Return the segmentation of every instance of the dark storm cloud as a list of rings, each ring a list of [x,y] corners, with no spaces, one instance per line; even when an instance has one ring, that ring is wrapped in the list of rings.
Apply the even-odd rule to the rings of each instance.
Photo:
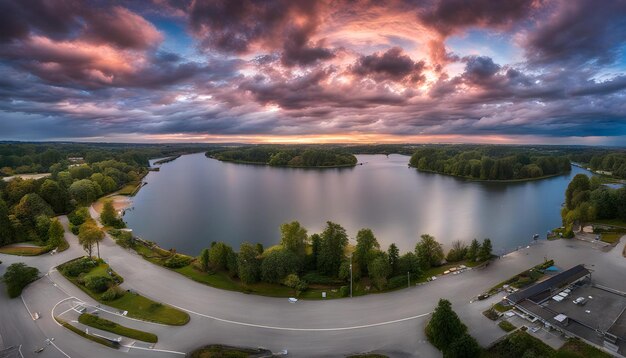
[[[626,40],[626,1],[606,1],[580,0],[578,1],[561,1],[556,12],[545,19],[535,31],[530,31],[527,40],[527,55],[532,62],[541,64],[561,66],[567,64],[577,65],[593,61],[603,64],[613,63],[620,48]]]
[[[415,2],[399,0],[381,3],[366,1],[342,1],[164,0],[115,2],[58,0],[0,1],[0,132],[6,138],[95,138],[124,133],[159,136],[174,134],[207,135],[294,135],[321,134],[464,135],[613,136],[626,134],[626,78],[620,53],[626,41],[624,1],[608,1],[597,7],[590,1],[486,1],[436,0]],[[464,40],[471,29],[468,49],[453,44]]]
[[[322,3],[316,1],[294,0],[268,1],[259,2],[250,0],[220,0],[216,1],[194,1],[190,9],[190,26],[206,47],[234,53],[246,53],[255,45],[261,45],[270,51],[282,51],[282,63],[288,66],[301,65],[308,65],[321,60],[332,58],[333,54],[331,50],[323,47],[320,43],[313,43],[310,39],[315,32],[319,24],[318,11]]]
[[[511,0],[503,1],[481,0],[470,1],[464,0],[441,0],[436,2],[436,5],[421,12],[420,16],[425,23],[436,29],[443,35],[449,35],[457,31],[471,26],[494,27],[508,25],[525,17],[535,4],[539,2],[536,0]]]
[[[391,79],[397,81],[407,79],[411,82],[421,82],[426,79],[422,73],[425,67],[424,61],[415,62],[398,47],[394,47],[383,53],[377,53],[370,55],[360,57],[352,67],[353,72],[361,76],[370,76],[376,79]]]

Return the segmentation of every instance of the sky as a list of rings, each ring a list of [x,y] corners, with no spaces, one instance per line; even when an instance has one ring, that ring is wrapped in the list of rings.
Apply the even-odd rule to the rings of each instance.
[[[308,0],[139,0],[109,1],[91,0],[0,0],[0,140],[63,140],[121,142],[388,143],[449,142],[536,144],[626,145],[626,0],[473,0],[414,0],[410,1]]]

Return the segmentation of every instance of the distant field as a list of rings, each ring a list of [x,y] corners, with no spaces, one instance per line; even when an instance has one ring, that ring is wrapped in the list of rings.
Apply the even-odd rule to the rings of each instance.
[[[10,181],[16,178],[27,179],[39,179],[51,176],[51,173],[37,173],[35,174],[19,174],[7,177],[1,178],[5,181]]]

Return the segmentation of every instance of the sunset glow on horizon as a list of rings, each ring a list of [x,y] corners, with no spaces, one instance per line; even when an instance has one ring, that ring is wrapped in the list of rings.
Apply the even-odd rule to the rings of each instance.
[[[369,2],[365,1],[257,1],[245,0],[176,1],[164,0],[113,2],[60,0],[0,1],[0,83],[0,140],[66,140],[115,142],[316,143],[472,143],[626,145],[626,1],[610,0],[599,6],[591,0],[515,0],[503,2],[450,0]]]

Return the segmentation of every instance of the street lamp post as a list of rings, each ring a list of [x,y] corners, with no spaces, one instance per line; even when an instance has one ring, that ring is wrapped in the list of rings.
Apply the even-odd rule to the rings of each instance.
[[[406,287],[410,288],[410,271],[407,271],[407,278],[408,286]]]

